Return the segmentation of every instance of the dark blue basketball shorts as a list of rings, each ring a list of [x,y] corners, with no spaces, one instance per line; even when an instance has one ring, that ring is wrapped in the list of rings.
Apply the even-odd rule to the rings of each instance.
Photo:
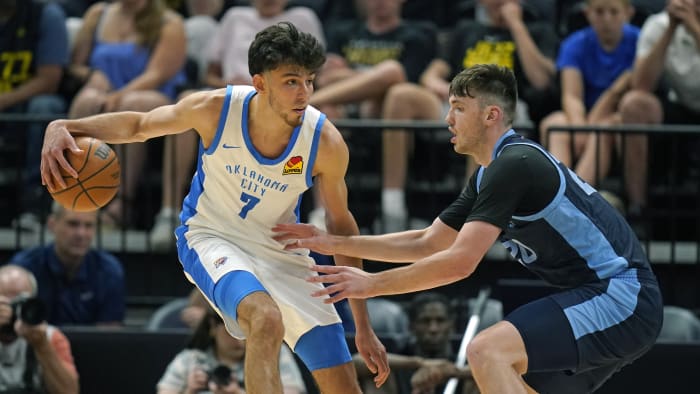
[[[660,331],[663,318],[663,304],[656,279],[651,272],[631,269],[623,273],[597,283],[588,284],[543,298],[517,308],[505,318],[517,328],[524,341],[528,358],[528,371],[523,378],[532,388],[541,393],[590,393],[600,387],[611,375],[649,350],[654,343]]]

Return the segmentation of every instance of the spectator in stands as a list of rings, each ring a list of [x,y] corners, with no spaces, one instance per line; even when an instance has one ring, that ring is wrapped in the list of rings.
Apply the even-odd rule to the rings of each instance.
[[[405,348],[400,350],[398,354],[388,353],[389,365],[393,372],[388,381],[380,388],[376,388],[372,381],[370,373],[356,355],[354,360],[363,389],[364,393],[392,393],[403,394],[444,392],[443,384],[452,377],[463,378],[471,378],[468,367],[458,368],[455,364],[456,355],[453,350],[453,345],[451,341],[455,325],[455,317],[448,298],[442,294],[435,292],[425,292],[417,295],[412,301],[408,310],[413,339]],[[474,387],[469,379],[455,392],[460,393],[468,393]]]
[[[652,347],[661,329],[663,318],[663,303],[657,279],[638,239],[622,217],[590,185],[586,184],[539,145],[513,131],[517,92],[515,75],[507,68],[491,64],[471,66],[456,76],[450,84],[450,108],[446,118],[455,152],[472,155],[480,165],[461,194],[425,229],[390,234],[346,236],[328,234],[309,225],[299,223],[279,224],[273,228],[286,250],[311,249],[321,253],[408,264],[381,272],[369,273],[355,267],[313,266],[311,271],[326,274],[306,278],[309,282],[330,284],[312,295],[316,297],[331,297],[326,302],[414,292],[446,285],[471,276],[495,242],[500,241],[522,265],[561,291],[520,306],[500,321],[477,334],[468,346],[467,357],[472,374],[480,390],[489,393],[560,392],[594,392],[619,369],[639,358]]]
[[[33,0],[4,0],[0,8],[0,62],[3,71],[0,75],[0,112],[43,115],[62,114],[65,110],[65,102],[57,93],[63,73],[63,68],[68,62],[68,41],[64,13],[56,4]],[[0,131],[3,138],[21,140],[17,145],[25,149],[25,162],[19,207],[21,214],[15,221],[15,225],[27,230],[36,230],[40,228],[41,198],[43,192],[38,175],[40,156],[40,146],[43,139],[44,124],[32,122],[18,125],[7,125],[0,126],[7,129]]]
[[[59,329],[43,321],[37,324],[31,324],[22,320],[14,306],[19,300],[30,300],[37,292],[37,282],[31,273],[23,268],[11,265],[0,266],[0,354],[2,354],[2,367],[0,371],[0,393],[32,393],[45,392],[50,394],[59,393],[79,393],[78,375],[73,359],[69,341]]]
[[[223,4],[223,0],[187,0],[185,3],[188,16],[185,18],[184,25],[187,41],[187,53],[188,61],[193,62],[196,66],[197,72],[194,80],[189,80],[193,77],[188,73],[188,85],[199,86],[206,70],[205,53],[208,44],[215,35],[219,23],[218,17],[222,10]]]
[[[328,52],[326,64],[317,77],[316,89],[309,102],[328,114],[330,118],[359,116],[374,118],[385,117],[398,119],[403,118],[400,111],[408,109],[394,107],[386,100],[389,87],[409,81],[416,83],[430,60],[436,56],[437,39],[434,26],[424,23],[402,20],[401,15],[403,0],[361,0],[357,3],[365,20],[351,20],[337,23],[327,29],[328,41]],[[382,222],[384,227],[405,228],[407,216],[403,194],[403,186],[405,178],[405,152],[408,148],[408,134],[400,131],[385,131],[382,136],[383,153]],[[424,117],[439,116],[439,104],[429,96],[416,93],[411,104],[417,111],[429,113]],[[323,211],[316,207],[310,215],[310,221],[317,223],[322,222]],[[438,110],[430,112],[431,107]],[[358,114],[352,114],[354,108]]]
[[[700,25],[700,0],[668,0],[666,8],[663,12],[650,16],[644,24],[640,34],[631,82],[632,90],[625,94],[620,103],[620,116],[623,124],[700,124],[700,77]],[[647,137],[641,135],[637,137],[643,141],[638,151],[630,155],[634,163],[634,171],[627,171],[628,175],[637,177],[637,190],[629,190],[627,213],[631,217],[639,217],[646,205],[646,182],[648,167]],[[697,139],[692,143],[686,144],[689,150],[686,154],[697,154]]]
[[[229,334],[221,317],[211,309],[207,307],[206,313],[196,328],[185,349],[176,355],[169,365],[157,385],[157,394],[183,394],[208,392],[236,394],[244,394],[244,358],[246,344],[245,340],[234,338]],[[307,392],[301,373],[292,353],[287,346],[283,345],[281,349],[279,363],[281,378],[285,394],[301,394]],[[230,384],[222,383],[221,378],[230,378]]]
[[[515,122],[524,126],[531,122],[535,125],[550,111],[556,98],[556,72],[554,60],[559,42],[551,24],[545,21],[525,22],[523,8],[517,0],[479,0],[475,12],[475,19],[460,23],[451,34],[448,44],[446,58],[433,60],[421,79],[421,83],[437,95],[443,102],[447,102],[449,81],[463,69],[478,64],[496,64],[512,69],[518,81],[519,98]]]
[[[69,116],[75,118],[106,112],[131,110],[136,111],[146,111],[172,102],[176,97],[177,86],[185,82],[183,67],[186,57],[186,41],[182,19],[178,14],[166,8],[162,0],[121,0],[110,3],[97,3],[90,7],[83,17],[83,24],[76,38],[72,58],[73,65],[82,65],[85,70],[91,70],[91,74],[86,84],[75,97],[70,108]],[[127,149],[117,151],[123,166],[123,180],[120,194],[103,212],[103,223],[115,225],[128,225],[134,212],[129,202],[134,198],[145,158],[145,144],[133,144]]]
[[[47,307],[47,322],[57,325],[121,325],[125,316],[125,285],[123,268],[120,263],[112,254],[90,248],[96,231],[97,212],[71,212],[54,202],[52,212],[48,219],[47,226],[54,236],[54,241],[48,245],[36,247],[19,252],[12,257],[9,262],[23,267],[32,272],[37,279],[39,286],[38,296]]]
[[[561,78],[561,110],[548,115],[540,125],[541,139],[548,147],[551,153],[567,166],[571,167],[585,181],[595,186],[606,176],[609,169],[614,136],[609,134],[553,132],[548,136],[548,128],[553,125],[560,126],[608,125],[616,123],[617,109],[620,99],[629,86],[630,71],[633,65],[639,29],[629,23],[635,11],[630,0],[587,0],[584,12],[590,25],[569,35],[561,44],[557,64]],[[632,148],[635,144],[631,140],[622,145]]]
[[[325,41],[320,21],[312,10],[306,7],[293,7],[285,10],[288,0],[253,0],[250,6],[238,6],[230,8],[224,15],[213,38],[209,37],[209,43],[204,53],[203,62],[206,68],[203,85],[209,88],[221,88],[227,85],[252,84],[252,77],[248,71],[248,48],[258,31],[282,21],[288,21],[297,26],[299,30],[314,35],[323,45]],[[182,205],[183,198],[192,175],[197,149],[197,133],[189,132],[166,139],[165,151],[163,156],[164,180],[161,208],[150,234],[151,245],[156,250],[166,250],[175,246],[174,228],[178,223],[176,215]]]
[[[421,87],[410,84],[400,84],[392,87],[386,95],[384,111],[382,115],[383,119],[419,119],[440,120],[446,112],[443,108],[448,96],[449,80],[464,68],[475,64],[494,63],[513,69],[518,79],[518,88],[522,99],[518,104],[517,124],[528,124],[531,120],[538,122],[553,100],[556,83],[553,59],[558,43],[551,24],[540,22],[524,23],[522,8],[518,1],[480,0],[476,11],[477,19],[461,22],[450,34],[445,54],[433,59],[420,78]],[[408,162],[409,142],[405,139],[407,135],[393,132],[394,140],[388,144],[385,136],[384,171],[384,190],[382,200],[382,211],[388,213],[387,222],[404,223],[408,214],[405,207],[404,192]],[[398,226],[385,227],[385,231],[399,231],[406,227],[402,224]],[[473,170],[470,165],[468,176]]]

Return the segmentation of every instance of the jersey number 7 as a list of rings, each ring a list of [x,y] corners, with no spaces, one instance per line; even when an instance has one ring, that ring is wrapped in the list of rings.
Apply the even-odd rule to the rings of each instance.
[[[244,192],[242,192],[240,200],[245,203],[240,212],[239,211],[239,216],[244,219],[245,219],[249,211],[253,209],[260,201],[260,199]]]

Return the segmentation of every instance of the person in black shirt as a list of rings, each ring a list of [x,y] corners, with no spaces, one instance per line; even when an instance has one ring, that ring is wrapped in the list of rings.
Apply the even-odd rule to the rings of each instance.
[[[495,241],[499,240],[522,265],[561,291],[519,307],[499,322],[479,333],[469,344],[467,358],[475,381],[481,391],[502,393],[549,392],[594,392],[615,372],[644,354],[654,343],[661,329],[663,304],[656,278],[638,240],[625,220],[597,192],[537,144],[518,135],[512,128],[517,92],[516,81],[512,71],[497,65],[476,65],[461,72],[451,81],[447,122],[455,152],[470,155],[480,165],[459,197],[426,229],[374,236],[331,236],[307,224],[278,225],[273,229],[287,249],[308,248],[324,254],[335,254],[391,262],[414,262],[408,266],[372,273],[347,267],[315,266],[313,270],[327,275],[309,277],[309,281],[330,284],[312,296],[331,296],[326,302],[418,291],[445,285],[470,276]]]

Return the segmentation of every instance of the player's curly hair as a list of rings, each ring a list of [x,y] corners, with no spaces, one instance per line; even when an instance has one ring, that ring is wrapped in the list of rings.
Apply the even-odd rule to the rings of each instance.
[[[450,82],[449,93],[450,96],[477,98],[482,107],[489,105],[496,105],[503,108],[505,124],[512,124],[515,114],[515,110],[518,96],[516,79],[512,71],[508,68],[493,64],[477,64],[462,71]]]
[[[292,24],[288,22],[282,22],[271,26],[257,33],[254,40],[249,48],[248,57],[248,65],[251,76],[275,69],[283,65],[298,65],[311,72],[315,72],[325,63],[325,51],[320,42],[310,34],[301,32]]]

